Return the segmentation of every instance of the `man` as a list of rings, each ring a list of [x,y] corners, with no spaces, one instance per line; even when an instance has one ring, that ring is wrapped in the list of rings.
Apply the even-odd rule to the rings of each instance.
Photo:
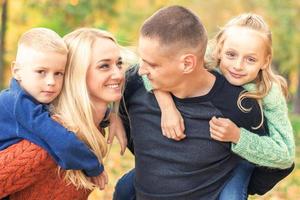
[[[140,31],[139,45],[138,50],[141,58],[141,62],[138,71],[139,75],[147,76],[151,83],[153,89],[169,92],[173,95],[174,102],[184,118],[186,138],[179,142],[164,137],[161,132],[160,121],[160,110],[154,95],[146,90],[143,84],[142,78],[138,76],[136,68],[128,71],[127,83],[124,95],[124,106],[120,109],[129,141],[129,147],[135,155],[135,170],[124,176],[116,187],[114,199],[120,199],[125,200],[133,198],[128,191],[132,192],[134,179],[137,200],[213,200],[217,198],[240,158],[230,152],[230,143],[217,142],[211,139],[209,131],[209,120],[214,116],[229,118],[240,127],[251,129],[259,124],[260,112],[258,105],[255,101],[248,99],[242,101],[246,107],[252,107],[251,112],[245,113],[238,108],[236,103],[240,93],[243,89],[229,84],[221,75],[207,71],[204,67],[204,58],[207,42],[207,37],[205,29],[198,17],[189,10],[179,6],[171,6],[158,11],[144,22]],[[257,193],[260,186],[263,192],[273,186],[276,180],[265,186],[261,180],[254,177],[249,191]],[[255,131],[259,134],[264,134],[264,127]]]

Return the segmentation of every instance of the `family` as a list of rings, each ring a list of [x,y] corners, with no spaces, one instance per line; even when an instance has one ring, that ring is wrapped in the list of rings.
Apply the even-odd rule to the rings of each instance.
[[[135,155],[135,168],[120,178],[115,187],[113,200],[246,200],[249,194],[265,194],[294,169],[295,147],[292,127],[289,120],[286,101],[287,85],[284,79],[272,71],[272,37],[271,32],[262,17],[256,14],[245,13],[233,18],[223,26],[212,40],[208,40],[205,28],[198,16],[192,11],[184,7],[175,5],[159,9],[141,25],[138,45],[139,63],[125,69],[126,58],[122,57],[121,48],[112,34],[106,31],[93,28],[80,28],[66,35],[62,38],[52,30],[44,28],[33,28],[23,34],[19,39],[16,57],[11,66],[12,77],[9,88],[0,92],[0,199],[31,200],[35,199],[80,200],[87,199],[94,188],[104,189],[109,180],[103,161],[108,151],[108,144],[115,135],[119,141],[123,153],[126,147]],[[110,126],[109,141],[106,140],[104,128]]]

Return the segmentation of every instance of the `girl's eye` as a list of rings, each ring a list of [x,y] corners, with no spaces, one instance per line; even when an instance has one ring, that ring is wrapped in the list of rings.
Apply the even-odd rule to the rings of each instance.
[[[248,57],[250,58],[247,58],[247,61],[250,63],[255,63],[256,61],[256,59],[252,57]]]
[[[235,53],[233,52],[226,52],[225,55],[229,58],[234,58],[235,57]]]

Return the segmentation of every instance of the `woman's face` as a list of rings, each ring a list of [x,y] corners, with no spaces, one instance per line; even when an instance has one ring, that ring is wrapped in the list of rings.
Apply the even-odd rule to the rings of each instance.
[[[108,103],[120,100],[122,95],[122,88],[124,81],[124,70],[122,67],[122,59],[120,55],[120,48],[112,40],[105,38],[98,38],[93,45],[91,55],[91,63],[88,69],[87,74],[87,85],[90,97],[94,105],[98,103]]]

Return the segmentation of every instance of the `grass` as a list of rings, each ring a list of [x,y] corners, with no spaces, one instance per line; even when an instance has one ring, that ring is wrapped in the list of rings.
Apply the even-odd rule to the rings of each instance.
[[[285,179],[280,182],[280,183],[264,196],[252,196],[248,199],[253,200],[300,200],[300,138],[300,116],[291,115],[290,118],[293,126],[296,144],[296,163],[295,170]],[[109,156],[106,160],[105,166],[108,172],[110,181],[108,185],[104,191],[95,190],[90,196],[88,200],[111,200],[115,185],[118,179],[126,172],[134,167],[134,159],[130,152],[126,152],[124,156],[121,157],[119,153],[120,149],[118,145],[115,141],[111,149]]]

